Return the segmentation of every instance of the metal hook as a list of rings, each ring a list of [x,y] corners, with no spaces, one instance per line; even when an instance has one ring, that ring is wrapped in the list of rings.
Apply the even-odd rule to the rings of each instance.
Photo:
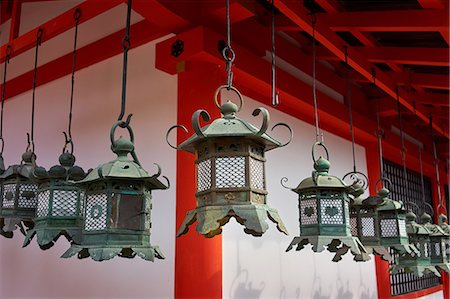
[[[318,158],[317,160],[315,157],[314,151],[316,146],[320,146],[321,147],[325,150],[326,156],[326,160],[329,160],[329,155],[328,151],[326,147],[323,143],[324,142],[315,142],[312,147],[312,158],[314,162],[317,162]]]
[[[257,116],[261,113],[262,113],[263,117],[263,122],[260,129],[259,130],[256,134],[257,136],[261,136],[262,135],[267,131],[269,124],[270,116],[268,110],[262,107],[258,107],[260,108],[256,108],[252,113],[252,115],[256,117]]]
[[[178,128],[183,129],[187,134],[188,132],[188,131],[185,126],[181,125],[175,125],[171,127],[170,127],[166,134],[166,141],[169,146],[174,149],[177,150],[180,148],[178,147],[174,146],[169,142],[169,138],[168,140],[170,134],[172,130]]]
[[[76,8],[74,12],[74,19],[77,23],[78,22],[81,16],[81,10],[78,8]]]
[[[71,154],[73,154],[73,143],[72,139],[68,137],[67,133],[64,130],[63,133],[65,139],[65,143],[63,148],[62,153],[67,153],[67,147],[69,144],[71,148],[70,153]]]
[[[36,41],[37,45],[39,45],[40,46],[42,42],[43,30],[42,28],[38,28]]]

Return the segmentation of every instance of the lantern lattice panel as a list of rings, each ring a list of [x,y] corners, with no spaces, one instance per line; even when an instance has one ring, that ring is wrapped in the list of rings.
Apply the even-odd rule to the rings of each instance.
[[[19,190],[19,194],[18,207],[21,208],[36,208],[37,204],[37,199],[36,195],[38,187],[38,185],[36,184],[20,184]]]
[[[85,231],[97,230],[101,230],[106,229],[107,202],[107,195],[103,193],[97,194],[90,194],[87,196],[87,200],[85,218]]]
[[[316,200],[314,199],[307,199],[309,200],[304,200],[300,202],[301,216],[301,224],[304,225],[317,224],[318,222],[317,215],[318,217],[316,206]]]
[[[264,174],[264,165],[262,161],[257,160],[253,158],[250,158],[250,170],[251,178],[250,183],[251,181],[251,187],[256,189],[263,190],[265,189]]]
[[[352,236],[356,236],[358,235],[357,224],[357,220],[356,215],[355,217],[351,217],[350,219],[351,231]]]
[[[199,192],[207,190],[211,188],[211,160],[207,160],[200,162],[197,167],[197,191]]]
[[[37,209],[37,217],[44,217],[48,215],[49,208],[50,192],[49,190],[46,190],[42,192],[39,192],[37,196],[38,200]]]
[[[77,211],[78,193],[77,191],[59,190],[55,190],[53,198],[52,215],[53,216],[67,217],[68,216],[77,216]]]
[[[220,157],[216,159],[216,187],[221,188],[228,188],[245,187],[245,157],[238,156],[234,157]]]
[[[366,217],[362,217],[361,219],[362,231],[362,235],[365,237],[374,237],[375,235],[375,229],[374,218]]]
[[[395,237],[398,235],[397,220],[395,219],[381,219],[380,223],[381,229],[381,233],[382,237]]]
[[[405,202],[414,202],[420,209],[420,211],[414,211],[417,215],[421,215],[424,211],[429,213],[427,205],[422,202],[422,194],[420,173],[407,169],[408,185],[405,185],[403,171],[403,166],[384,159],[383,163],[383,167],[385,171],[385,175],[391,180],[392,184],[390,188],[391,194],[391,198],[395,200]],[[440,284],[440,278],[432,273],[425,273],[421,278],[412,273],[406,273],[401,269],[397,274],[390,274],[391,288],[391,292],[392,296],[395,296],[412,292],[419,290],[433,287]],[[432,204],[431,180],[427,177],[424,177],[425,197],[425,201],[430,204]],[[393,258],[392,264],[398,260],[398,255],[391,251]],[[403,224],[400,227],[400,233],[403,233]]]
[[[342,200],[340,199],[326,199],[326,198],[321,200],[321,220],[322,224],[343,224],[344,218],[343,220],[343,215]]]
[[[2,207],[5,208],[14,208],[14,196],[8,198],[7,194],[15,194],[16,190],[16,184],[5,184],[3,187],[3,200]]]

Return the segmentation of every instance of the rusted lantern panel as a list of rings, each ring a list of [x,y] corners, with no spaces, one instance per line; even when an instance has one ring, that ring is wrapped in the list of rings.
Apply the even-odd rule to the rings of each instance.
[[[37,236],[37,241],[41,249],[47,249],[53,246],[53,245],[61,235],[66,237],[68,241],[78,244],[81,242],[81,232],[83,221],[82,215],[84,192],[75,182],[84,178],[86,174],[80,167],[74,165],[75,161],[75,157],[69,153],[63,153],[59,158],[60,164],[50,168],[48,172],[41,168],[36,169],[35,174],[40,182],[37,194],[37,207],[34,221],[36,226],[28,231],[23,246],[27,246],[35,235]]]
[[[152,190],[169,188],[165,184],[158,180],[160,173],[159,165],[157,174],[151,176],[142,168],[134,151],[132,128],[127,127],[132,137],[130,141],[121,137],[117,140],[113,140],[113,134],[120,122],[116,122],[111,131],[112,151],[118,155],[117,159],[101,165],[92,171],[82,180],[76,183],[85,191],[84,214],[84,223],[80,244],[74,244],[61,256],[67,258],[77,254],[78,258],[85,258],[90,257],[94,260],[99,261],[108,260],[116,256],[132,258],[137,255],[146,260],[153,261],[155,257],[161,259],[165,258],[158,246],[150,246],[151,210]],[[132,154],[133,160],[128,159],[128,154]]]
[[[222,227],[233,217],[245,227],[243,232],[256,236],[261,236],[268,228],[267,219],[275,222],[279,231],[287,234],[287,231],[277,211],[267,205],[267,198],[265,164],[265,152],[288,144],[290,140],[285,145],[274,139],[266,133],[268,127],[269,113],[265,108],[254,109],[253,116],[263,114],[263,125],[259,129],[235,115],[241,108],[229,101],[219,106],[217,96],[221,90],[229,87],[221,86],[217,91],[215,97],[216,106],[220,109],[222,116],[203,128],[199,124],[198,119],[201,115],[204,121],[210,121],[210,116],[205,110],[199,110],[194,113],[192,120],[193,127],[195,134],[175,148],[195,154],[197,191],[195,195],[197,200],[197,208],[188,212],[178,232],[177,237],[187,233],[190,225],[197,221],[196,231],[206,237],[214,237],[222,232]],[[230,86],[230,90],[237,94],[242,104],[242,96],[236,88]],[[276,124],[284,126],[290,130],[286,124]],[[172,129],[180,126],[174,126],[169,130],[168,135]]]
[[[7,232],[12,232],[18,227],[24,228],[22,226],[23,223],[26,227],[32,227],[33,225],[32,219],[34,218],[37,204],[37,198],[36,194],[38,187],[38,182],[33,174],[35,167],[36,167],[35,162],[36,157],[34,153],[29,150],[22,155],[22,164],[10,166],[0,177],[2,183],[0,199],[1,208],[0,215],[3,219],[3,226],[2,231]]]

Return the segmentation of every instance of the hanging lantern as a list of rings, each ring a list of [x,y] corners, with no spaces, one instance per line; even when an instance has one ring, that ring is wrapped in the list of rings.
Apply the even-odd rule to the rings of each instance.
[[[350,209],[350,217],[351,231],[353,236],[358,238],[362,243],[367,252],[363,252],[359,255],[355,255],[354,260],[357,261],[365,261],[370,260],[370,254],[379,255],[383,260],[390,261],[393,259],[387,248],[381,245],[381,236],[379,222],[379,217],[376,209],[384,202],[379,196],[371,196],[365,199],[356,198],[351,202]]]
[[[290,251],[293,247],[297,245],[296,251],[302,250],[306,244],[311,244],[314,252],[320,252],[324,250],[325,246],[328,246],[328,251],[337,253],[333,261],[339,261],[341,258],[349,249],[353,255],[359,254],[366,251],[362,243],[357,237],[353,237],[350,231],[349,193],[351,189],[340,179],[334,176],[329,175],[330,162],[326,148],[321,142],[316,142],[313,146],[313,152],[314,170],[311,177],[305,179],[295,188],[288,188],[299,195],[299,206],[300,236],[294,238],[288,247],[286,251]],[[317,144],[321,146],[325,149],[327,155],[326,159],[322,157],[316,160],[314,156],[314,148]],[[283,178],[282,182],[286,182],[287,178]]]
[[[444,238],[444,245],[445,245],[444,249],[443,254],[446,258],[446,263],[450,263],[450,227],[447,222],[447,216],[443,214],[440,214],[438,218],[438,224],[445,234],[449,235],[448,236],[447,238]]]
[[[377,210],[379,221],[378,225],[379,225],[381,236],[381,245],[385,247],[389,247],[401,254],[405,253],[410,254],[414,253],[418,255],[419,251],[413,244],[409,242],[408,234],[406,228],[406,211],[402,203],[389,198],[390,191],[385,186],[379,190],[378,194],[383,201],[383,203]]]
[[[431,223],[431,218],[427,213],[424,218],[422,215],[422,222],[425,227],[430,231],[430,243],[431,263],[434,266],[450,274],[450,263],[447,256],[446,247],[446,242],[449,238],[449,234],[442,229],[440,225],[436,225]],[[439,219],[440,218],[445,215],[440,215]]]
[[[416,276],[421,277],[426,273],[433,272],[436,276],[440,277],[440,273],[435,267],[431,265],[431,261],[430,232],[425,225],[423,225],[416,223],[416,215],[409,211],[406,215],[407,222],[406,227],[410,242],[417,245],[418,252],[411,252],[411,254],[404,252],[399,253],[397,263],[390,268],[390,272],[394,274],[398,272],[401,269],[408,273],[414,273]],[[426,219],[432,219],[428,214],[424,213],[425,214],[421,217],[423,222]]]
[[[22,163],[19,165],[11,165],[0,177],[1,182],[2,180],[1,197],[0,195],[1,205],[0,217],[3,218],[4,226],[2,230],[5,232],[12,232],[18,227],[21,229],[22,233],[26,233],[22,223],[28,228],[33,227],[32,219],[34,218],[37,204],[36,192],[38,188],[38,182],[33,174],[36,167],[35,160],[36,158],[35,153],[28,149],[22,156]]]
[[[114,132],[118,126],[123,126],[126,122],[118,121],[112,126],[111,133],[112,151],[118,156],[115,160],[101,165],[94,169],[82,180],[76,183],[85,190],[84,215],[84,224],[80,244],[72,244],[62,257],[67,258],[77,254],[80,259],[90,257],[97,261],[109,260],[117,255],[121,257],[132,258],[137,255],[146,260],[153,261],[155,257],[161,259],[165,259],[158,246],[150,246],[151,213],[151,190],[165,189],[169,188],[158,179],[160,171],[151,177],[141,166],[134,151],[134,139],[131,127],[126,126],[131,136],[131,140],[127,140],[121,137],[114,141]],[[133,160],[128,159],[128,154],[132,154]]]
[[[221,233],[221,227],[227,223],[232,216],[241,224],[245,226],[244,232],[256,236],[260,236],[268,229],[267,218],[276,223],[279,231],[287,234],[287,231],[277,211],[267,205],[267,197],[265,167],[265,152],[287,145],[290,141],[282,144],[265,133],[268,127],[269,113],[265,108],[258,108],[253,111],[254,116],[263,114],[263,126],[259,129],[236,116],[242,106],[242,96],[236,88],[230,87],[238,96],[241,102],[240,106],[228,101],[220,106],[218,102],[218,93],[227,86],[220,86],[215,93],[215,102],[223,116],[215,120],[207,126],[201,128],[197,119],[201,115],[204,121],[210,121],[210,116],[205,110],[199,110],[194,113],[192,120],[193,127],[195,134],[175,148],[195,154],[197,191],[195,195],[197,200],[197,208],[187,213],[186,217],[179,230],[177,236],[181,236],[187,232],[189,226],[197,220],[197,232],[207,237],[213,237]],[[286,124],[279,123],[273,127],[282,125],[292,131]],[[180,126],[173,126],[167,134],[173,129]]]
[[[58,239],[60,235],[65,236],[68,241],[72,241],[78,245],[81,241],[81,230],[83,221],[82,214],[84,192],[74,182],[84,178],[85,174],[82,168],[74,166],[75,158],[71,153],[65,152],[59,158],[60,165],[52,166],[48,172],[44,169],[40,167],[36,169],[35,173],[40,182],[37,192],[37,207],[34,221],[35,227],[28,231],[23,246],[27,246],[35,235],[37,235],[37,241],[41,249],[47,249],[53,246],[54,242]]]

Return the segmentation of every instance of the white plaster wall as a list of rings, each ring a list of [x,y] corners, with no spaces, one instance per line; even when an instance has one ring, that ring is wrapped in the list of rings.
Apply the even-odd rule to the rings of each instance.
[[[418,298],[420,299],[444,299],[444,296],[443,291],[440,291],[435,293],[425,296]]]
[[[173,298],[174,282],[175,208],[175,173],[176,153],[165,144],[165,132],[176,120],[177,78],[154,69],[154,43],[150,43],[129,51],[127,112],[134,114],[132,122],[136,140],[135,144],[137,153],[143,166],[151,173],[155,172],[154,162],[159,163],[172,184],[170,190],[154,192],[152,219],[152,244],[160,246],[166,256],[166,260],[157,260],[153,263],[137,258],[131,260],[119,258],[100,263],[90,260],[64,259],[58,258],[70,245],[61,238],[54,247],[46,251],[40,251],[34,240],[31,246],[22,249],[23,236],[17,232],[12,240],[0,238],[0,298]],[[110,150],[109,131],[119,112],[121,88],[122,54],[80,71],[76,75],[73,133],[77,163],[86,170],[113,159],[115,155]],[[47,168],[56,164],[64,142],[62,131],[67,129],[70,86],[70,75],[36,89],[36,120],[35,133],[37,160],[38,164]],[[5,164],[18,163],[26,147],[26,133],[30,127],[31,91],[5,102],[4,136],[5,140]],[[14,69],[15,63],[13,58],[9,67]],[[118,131],[116,136],[128,134]]]
[[[375,264],[373,260],[365,263],[355,263],[351,254],[346,254],[340,263],[331,262],[333,255],[327,252],[313,253],[309,245],[299,253],[294,250],[284,252],[293,238],[299,234],[298,211],[298,199],[294,192],[284,189],[280,184],[280,179],[285,176],[289,178],[288,185],[294,187],[304,178],[311,176],[312,169],[311,146],[315,139],[314,126],[267,107],[271,113],[271,123],[284,122],[290,125],[294,132],[294,138],[291,144],[285,147],[268,152],[266,170],[269,195],[268,200],[269,205],[278,210],[290,234],[286,236],[278,231],[271,221],[269,230],[260,239],[244,234],[242,226],[232,219],[224,228],[223,237],[223,298],[313,298],[317,299],[346,298],[362,298],[366,299],[377,298]],[[331,168],[329,173],[341,177],[352,168],[351,143],[334,135],[324,132],[325,143],[330,153]],[[258,126],[262,120],[251,117],[252,110],[261,105],[246,97],[244,108],[239,117],[249,120]],[[365,151],[363,147],[356,146],[356,158],[358,169],[367,174],[366,168]],[[270,134],[274,137],[281,140],[287,140],[287,133],[280,127]]]

